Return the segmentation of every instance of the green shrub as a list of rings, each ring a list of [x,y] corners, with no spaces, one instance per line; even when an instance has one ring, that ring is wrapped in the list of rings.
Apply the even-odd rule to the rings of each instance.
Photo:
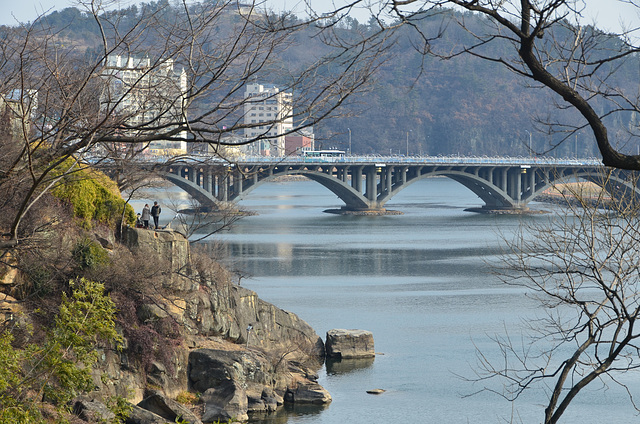
[[[125,210],[125,222],[133,226],[136,217],[133,208],[123,200],[115,183],[104,174],[95,170],[83,169],[66,174],[56,187],[52,190],[52,194],[62,200],[70,203],[73,207],[74,216],[78,218],[85,228],[91,228],[94,221],[109,225],[113,225],[120,221],[124,207]],[[70,159],[61,165],[58,175],[62,174],[63,170],[71,168],[72,163]]]
[[[100,343],[118,345],[122,340],[115,328],[115,305],[109,296],[104,294],[104,288],[102,284],[83,279],[70,283],[72,290],[71,297],[64,295],[58,313],[46,335],[44,341],[20,347],[14,346],[14,338],[9,330],[0,334],[0,416],[0,424],[33,423],[38,424],[52,422],[43,415],[42,410],[47,410],[47,415],[53,410],[57,416],[55,422],[66,422],[65,415],[69,413],[69,404],[72,399],[81,394],[92,390],[94,385],[91,375],[92,367],[98,359],[98,352],[97,348]]]
[[[97,242],[85,237],[78,242],[72,251],[72,255],[79,267],[84,270],[85,269],[95,268],[100,266],[107,265],[110,261],[108,254],[104,248]]]

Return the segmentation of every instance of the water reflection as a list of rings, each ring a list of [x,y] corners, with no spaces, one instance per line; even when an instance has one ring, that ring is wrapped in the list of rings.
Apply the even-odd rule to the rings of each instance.
[[[343,359],[327,359],[325,364],[326,368],[327,375],[337,375],[346,374],[364,369],[369,368],[374,364],[375,357],[369,357],[371,358]]]
[[[477,272],[479,251],[477,247],[466,247],[460,246],[449,248],[438,246],[414,248],[340,247],[334,248],[278,243],[268,244],[236,241],[232,243],[224,243],[220,244],[221,256],[252,275],[269,276],[287,275],[320,276],[362,276],[371,275],[382,276],[386,275],[399,276],[444,276],[448,278],[458,275],[467,276]],[[495,253],[489,248],[480,253],[487,257]],[[304,258],[304,261],[294,261],[295,258]]]
[[[286,404],[275,412],[271,413],[262,412],[249,414],[249,421],[253,424],[283,424],[290,423],[293,417],[310,416],[318,415],[329,407],[329,405],[304,405]]]

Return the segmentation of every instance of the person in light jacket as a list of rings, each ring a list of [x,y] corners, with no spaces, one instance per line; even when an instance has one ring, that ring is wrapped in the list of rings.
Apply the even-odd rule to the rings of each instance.
[[[145,205],[142,211],[142,215],[141,218],[143,223],[143,227],[147,229],[149,228],[150,213],[150,209],[148,204],[145,204]]]

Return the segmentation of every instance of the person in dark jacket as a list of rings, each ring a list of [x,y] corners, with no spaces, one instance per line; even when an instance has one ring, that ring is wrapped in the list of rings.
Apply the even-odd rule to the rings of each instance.
[[[155,201],[153,206],[151,209],[151,216],[153,217],[154,223],[154,228],[157,229],[159,228],[159,216],[161,212],[161,207],[159,206],[157,201]]]

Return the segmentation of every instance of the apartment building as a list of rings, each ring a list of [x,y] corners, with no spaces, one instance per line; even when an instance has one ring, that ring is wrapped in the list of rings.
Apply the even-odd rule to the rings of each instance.
[[[15,89],[4,96],[0,96],[0,131],[11,138],[16,139],[23,139],[30,136],[32,130],[32,124],[36,118],[38,106],[38,92],[35,90],[27,90]]]
[[[129,135],[147,136],[151,134],[161,134],[171,130],[173,124],[181,122],[186,118],[186,107],[187,77],[185,69],[177,70],[172,58],[156,64],[148,57],[125,56],[114,54],[107,57],[103,77],[108,80],[101,97],[102,110],[123,118]],[[183,131],[174,136],[183,140],[159,140],[151,142],[149,146],[150,152],[158,154],[178,154],[187,152],[186,132]]]
[[[266,138],[243,147],[245,155],[284,156],[286,152],[285,135],[293,129],[292,93],[281,92],[276,86],[267,86],[255,83],[246,85],[244,111],[244,123],[247,127],[243,130],[245,139],[251,139],[262,136]]]

